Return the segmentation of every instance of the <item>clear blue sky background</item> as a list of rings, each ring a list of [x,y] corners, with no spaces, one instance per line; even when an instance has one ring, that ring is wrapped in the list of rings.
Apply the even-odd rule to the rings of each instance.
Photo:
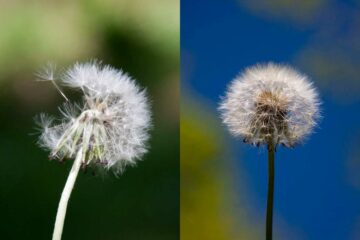
[[[351,154],[356,146],[356,139],[360,139],[360,103],[358,97],[359,79],[346,75],[350,70],[358,73],[357,67],[340,66],[329,78],[323,78],[333,71],[331,67],[340,65],[341,58],[347,59],[350,65],[357,62],[359,57],[354,55],[359,49],[355,40],[359,39],[353,25],[358,16],[358,1],[333,1],[321,8],[318,15],[307,18],[298,13],[299,9],[293,9],[294,18],[286,9],[287,16],[282,16],[281,12],[254,9],[233,0],[181,0],[181,52],[182,86],[208,100],[215,113],[220,96],[224,94],[227,84],[244,68],[255,63],[271,61],[291,64],[311,76],[321,93],[323,118],[318,129],[305,144],[294,149],[278,149],[276,164],[275,226],[281,225],[278,221],[279,217],[303,239],[318,240],[360,239],[359,235],[355,237],[357,227],[360,227],[360,189],[349,180],[351,172],[357,174],[357,164],[349,171],[349,163],[353,158],[356,163],[359,157]],[[252,209],[260,216],[264,216],[266,199],[267,179],[267,161],[265,152],[244,145],[241,140],[232,139],[232,146],[237,155],[239,166],[247,175],[247,187],[251,189]],[[305,56],[312,60],[321,55],[325,63],[331,63],[328,70],[318,70],[299,57]],[[308,49],[319,51],[317,56],[308,55]],[[352,97],[347,98],[347,91],[352,92]]]

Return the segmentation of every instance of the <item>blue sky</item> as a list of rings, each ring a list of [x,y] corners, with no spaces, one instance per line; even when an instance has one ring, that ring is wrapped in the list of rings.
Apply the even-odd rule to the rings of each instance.
[[[350,157],[360,158],[357,156],[351,156],[351,143],[359,138],[360,130],[360,103],[355,97],[348,100],[336,96],[337,83],[341,89],[357,89],[358,83],[356,78],[353,83],[348,79],[342,79],[341,74],[334,76],[334,81],[328,83],[313,72],[299,61],[299,56],[308,48],[317,50],[323,41],[331,44],[332,40],[316,22],[303,24],[289,19],[272,17],[268,14],[264,17],[232,0],[219,1],[195,0],[181,0],[181,62],[182,86],[190,89],[194,93],[208,100],[215,112],[220,98],[225,92],[227,84],[245,67],[261,62],[271,61],[291,64],[312,77],[320,92],[323,103],[322,108],[323,118],[318,129],[305,144],[294,149],[279,148],[276,158],[275,226],[280,225],[279,218],[303,239],[317,240],[322,239],[355,239],[356,225],[360,218],[360,190],[350,183],[348,165]],[[246,146],[240,140],[232,139],[232,146],[238,159],[238,164],[245,173],[253,202],[251,206],[256,215],[262,217],[265,211],[267,183],[267,163],[265,151]],[[335,22],[327,24],[341,25],[348,10],[354,8],[352,1],[342,1],[344,11],[336,12]],[[353,47],[350,42],[343,54],[351,54]],[[335,8],[328,6],[327,10],[331,13]],[[327,20],[326,16],[319,20]],[[336,58],[331,60],[336,64]]]

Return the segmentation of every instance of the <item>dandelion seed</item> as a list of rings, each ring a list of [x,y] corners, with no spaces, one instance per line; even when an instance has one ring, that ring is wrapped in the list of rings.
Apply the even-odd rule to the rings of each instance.
[[[141,90],[132,78],[122,71],[106,65],[100,65],[96,61],[83,64],[77,63],[60,75],[59,79],[55,78],[54,67],[47,68],[37,76],[45,80],[51,81],[63,96],[67,99],[56,82],[64,86],[80,89],[83,94],[82,103],[74,104],[68,101],[59,109],[62,116],[61,120],[57,122],[51,117],[41,113],[38,119],[38,123],[43,128],[39,141],[40,146],[50,151],[50,158],[55,158],[60,160],[67,159],[75,159],[60,200],[53,236],[54,240],[60,240],[68,201],[78,173],[81,166],[85,169],[89,166],[113,169],[115,173],[120,173],[128,166],[135,165],[147,151],[147,141],[149,137],[148,131],[151,125],[151,116],[148,101],[145,90]]]
[[[290,67],[270,63],[263,65],[258,65],[247,69],[229,85],[228,90],[219,107],[223,122],[234,136],[243,138],[244,143],[248,143],[256,146],[267,145],[268,153],[269,171],[267,208],[266,221],[266,240],[272,240],[272,234],[273,199],[274,189],[274,162],[276,147],[280,144],[287,147],[293,147],[297,144],[302,142],[312,131],[316,125],[319,118],[319,106],[320,104],[317,92],[307,77]]]
[[[68,99],[57,84],[56,81],[57,79],[55,75],[56,67],[56,66],[54,63],[50,62],[48,62],[43,69],[36,74],[36,75],[40,81],[48,81],[52,82],[52,83],[62,96],[67,102],[68,100]]]

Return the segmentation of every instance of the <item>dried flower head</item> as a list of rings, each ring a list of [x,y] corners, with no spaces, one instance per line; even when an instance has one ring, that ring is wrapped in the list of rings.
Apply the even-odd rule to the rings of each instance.
[[[307,77],[290,67],[271,63],[263,65],[258,65],[247,69],[231,83],[224,99],[223,99],[219,108],[222,114],[223,122],[229,127],[230,131],[233,135],[243,137],[245,142],[256,145],[272,143],[276,145],[281,144],[290,147],[300,142],[311,133],[319,117],[319,103],[318,94]]]
[[[67,102],[59,109],[63,117],[58,121],[41,113],[39,121],[43,131],[39,141],[40,145],[51,151],[50,157],[59,159],[70,158],[75,158],[78,152],[82,150],[82,163],[84,167],[90,165],[100,165],[108,168],[112,168],[117,172],[122,171],[125,166],[135,164],[147,150],[146,143],[149,137],[148,132],[151,120],[149,106],[145,90],[140,89],[132,78],[122,71],[107,65],[103,66],[96,62],[91,62],[83,64],[77,63],[57,77],[55,73],[55,67],[50,65],[38,75],[41,79],[51,81],[65,98]],[[70,103],[60,89],[59,85],[80,89],[83,94],[83,99],[81,103],[77,104]]]

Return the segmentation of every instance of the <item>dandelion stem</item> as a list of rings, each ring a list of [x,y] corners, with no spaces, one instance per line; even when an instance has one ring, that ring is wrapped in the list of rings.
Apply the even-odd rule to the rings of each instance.
[[[61,240],[62,233],[63,229],[64,221],[66,213],[68,201],[70,197],[73,188],[80,168],[81,167],[82,155],[83,157],[82,149],[80,149],[77,154],[76,159],[75,159],[72,167],[63,190],[60,201],[58,207],[56,218],[53,235],[53,240]]]
[[[275,165],[274,161],[275,155],[275,149],[273,143],[269,140],[268,147],[268,165],[269,163],[268,170],[268,185],[267,202],[266,223],[266,240],[272,240],[272,235],[273,215],[273,207],[274,191]]]

